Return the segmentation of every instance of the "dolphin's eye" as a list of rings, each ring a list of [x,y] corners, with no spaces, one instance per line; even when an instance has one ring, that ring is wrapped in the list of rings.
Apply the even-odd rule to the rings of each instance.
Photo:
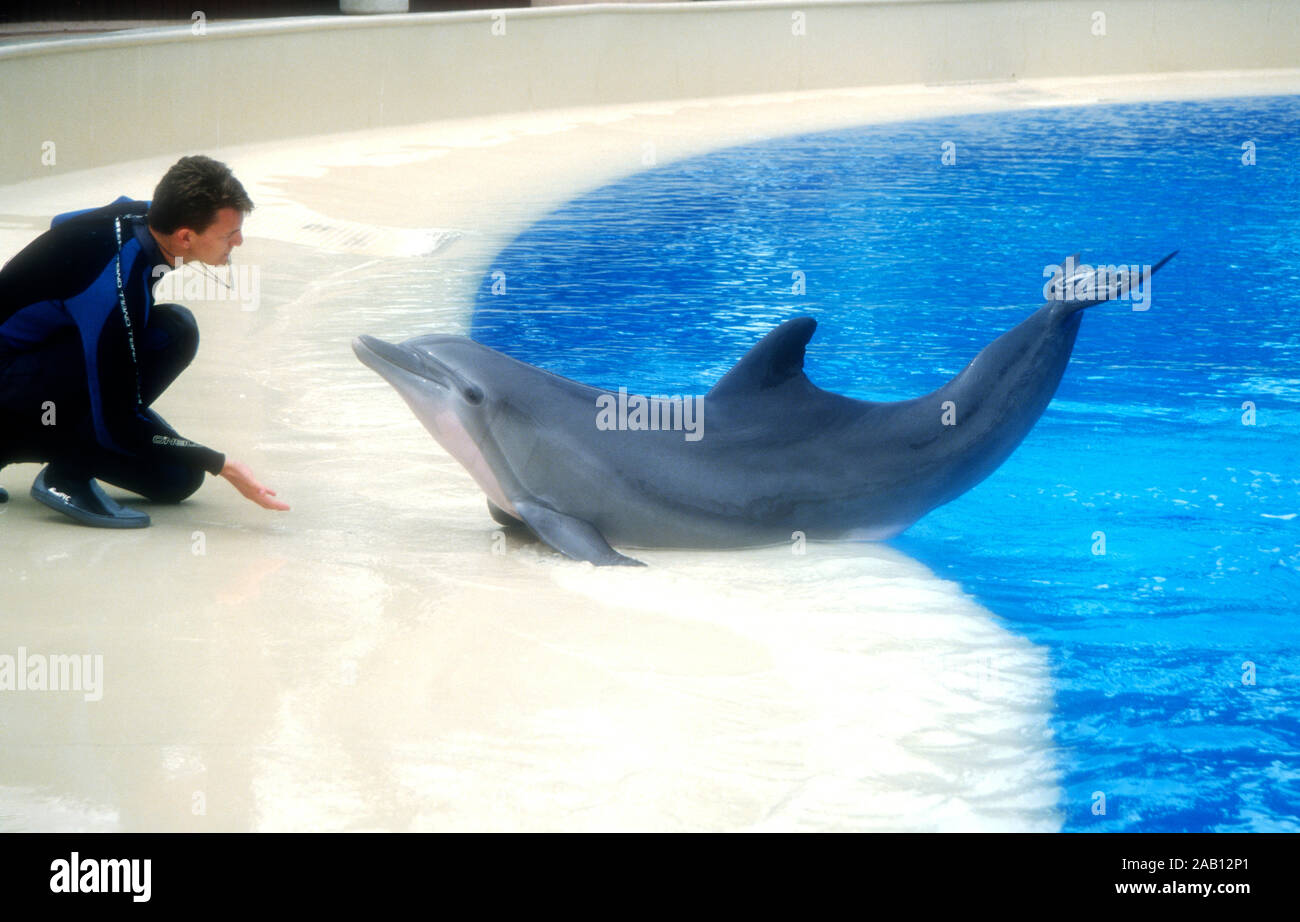
[[[470,404],[476,406],[482,403],[483,399],[483,392],[478,387],[470,386],[463,389],[462,396]]]

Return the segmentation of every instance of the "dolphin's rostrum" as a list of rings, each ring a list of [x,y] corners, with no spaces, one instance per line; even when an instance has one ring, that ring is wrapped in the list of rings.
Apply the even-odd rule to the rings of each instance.
[[[359,359],[391,383],[439,443],[465,467],[485,492],[493,518],[503,524],[524,524],[545,542],[571,558],[602,564],[637,564],[611,547],[727,548],[789,542],[796,531],[810,538],[883,539],[897,535],[935,507],[953,500],[991,474],[1019,445],[1051,400],[1071,355],[1084,308],[1127,293],[1129,279],[1118,285],[1072,286],[1090,292],[1089,300],[1052,300],[983,349],[958,375],[933,393],[910,400],[882,403],[854,399],[819,389],[803,373],[805,349],[817,325],[812,317],[791,318],[767,334],[702,399],[703,436],[689,441],[678,431],[597,426],[598,408],[617,396],[529,365],[463,337],[430,335],[393,345],[364,335],[352,343]],[[1170,254],[1132,283],[1139,285],[1175,254]]]

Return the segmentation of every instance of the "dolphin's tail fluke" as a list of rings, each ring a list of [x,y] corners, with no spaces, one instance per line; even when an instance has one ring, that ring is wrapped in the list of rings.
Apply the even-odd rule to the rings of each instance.
[[[1147,303],[1150,294],[1147,283],[1151,276],[1177,254],[1177,249],[1151,266],[1125,265],[1091,265],[1078,263],[1078,254],[1067,257],[1044,286],[1044,293],[1050,305],[1057,306],[1063,316],[1096,305],[1122,298]]]

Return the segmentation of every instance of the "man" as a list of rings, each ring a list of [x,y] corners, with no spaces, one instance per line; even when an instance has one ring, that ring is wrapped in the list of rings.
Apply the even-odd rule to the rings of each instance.
[[[181,502],[201,486],[205,472],[225,478],[244,496],[269,510],[289,509],[242,464],[180,436],[150,406],[195,357],[199,333],[192,313],[179,305],[153,303],[154,268],[191,260],[214,266],[227,264],[232,249],[242,243],[241,222],[254,205],[227,166],[205,156],[190,156],[173,165],[158,184],[151,203],[121,199],[106,207],[58,216],[49,229],[0,268],[0,467],[13,462],[48,462],[31,488],[33,498],[85,525],[119,528],[148,526],[148,514],[116,503],[95,483],[96,478],[161,503]]]

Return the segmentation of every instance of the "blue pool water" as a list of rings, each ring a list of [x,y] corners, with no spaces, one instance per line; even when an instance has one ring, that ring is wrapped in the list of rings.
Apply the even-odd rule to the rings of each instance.
[[[605,387],[660,394],[702,393],[762,334],[781,320],[808,313],[820,320],[805,370],[823,388],[869,399],[907,399],[933,390],[1042,302],[1043,267],[1075,251],[1098,263],[1151,263],[1175,248],[1182,253],[1155,277],[1147,312],[1115,303],[1089,311],[1055,400],[1022,446],[994,476],[891,542],[972,593],[1012,629],[1050,650],[1066,829],[1080,831],[1300,831],[1300,627],[1300,97],[1275,97],[1043,110],[883,125],[765,141],[651,169],[577,198],[527,230],[500,254],[479,290],[471,335],[482,342],[561,374]]]

